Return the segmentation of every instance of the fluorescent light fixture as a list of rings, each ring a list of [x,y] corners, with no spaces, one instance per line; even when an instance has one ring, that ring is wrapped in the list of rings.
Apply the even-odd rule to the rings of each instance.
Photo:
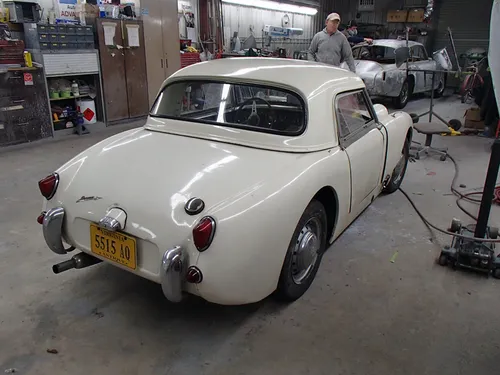
[[[232,4],[253,7],[266,9],[285,12],[296,13],[310,15],[314,15],[317,13],[317,9],[309,7],[306,7],[266,0],[222,0],[222,2]]]

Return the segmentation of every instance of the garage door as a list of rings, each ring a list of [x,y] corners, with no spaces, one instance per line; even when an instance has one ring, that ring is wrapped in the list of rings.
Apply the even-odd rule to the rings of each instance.
[[[434,50],[442,48],[446,46],[451,55],[452,51],[447,32],[447,28],[451,27],[458,56],[471,48],[478,47],[488,50],[489,40],[490,19],[492,4],[492,0],[442,0],[436,11],[437,21],[437,32],[434,45]],[[463,60],[459,62],[463,65]],[[453,56],[452,59],[455,63]]]

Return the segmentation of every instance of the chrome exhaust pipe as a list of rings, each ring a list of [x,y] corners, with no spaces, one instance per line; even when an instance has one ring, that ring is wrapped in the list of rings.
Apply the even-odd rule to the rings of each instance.
[[[52,267],[53,273],[57,274],[74,268],[77,269],[85,268],[90,266],[101,262],[101,260],[95,257],[85,253],[81,252],[81,253],[75,255],[70,259],[54,265]]]

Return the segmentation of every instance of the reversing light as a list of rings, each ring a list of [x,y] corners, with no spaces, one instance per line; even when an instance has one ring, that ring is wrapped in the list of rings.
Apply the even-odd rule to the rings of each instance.
[[[215,232],[216,228],[216,224],[214,219],[209,216],[204,216],[200,221],[193,229],[193,240],[196,247],[198,251],[202,252],[206,250],[210,245],[213,239]]]
[[[48,200],[49,200],[53,197],[56,192],[58,186],[59,180],[59,176],[56,172],[52,174],[39,181],[38,184],[41,194]]]
[[[190,283],[198,284],[199,283],[203,280],[203,276],[201,270],[194,266],[190,266],[187,271],[186,276],[186,281]]]

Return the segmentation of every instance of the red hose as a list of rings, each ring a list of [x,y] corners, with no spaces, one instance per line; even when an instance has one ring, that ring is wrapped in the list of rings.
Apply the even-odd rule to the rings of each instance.
[[[498,187],[495,187],[494,194],[493,202],[500,205],[500,186],[496,186]]]
[[[482,199],[477,199],[471,198],[471,196],[476,195],[481,195],[483,194],[482,190],[477,192],[472,192],[464,194],[463,193],[463,198],[476,203],[480,203]],[[493,199],[492,202],[500,205],[500,185],[495,187]]]

